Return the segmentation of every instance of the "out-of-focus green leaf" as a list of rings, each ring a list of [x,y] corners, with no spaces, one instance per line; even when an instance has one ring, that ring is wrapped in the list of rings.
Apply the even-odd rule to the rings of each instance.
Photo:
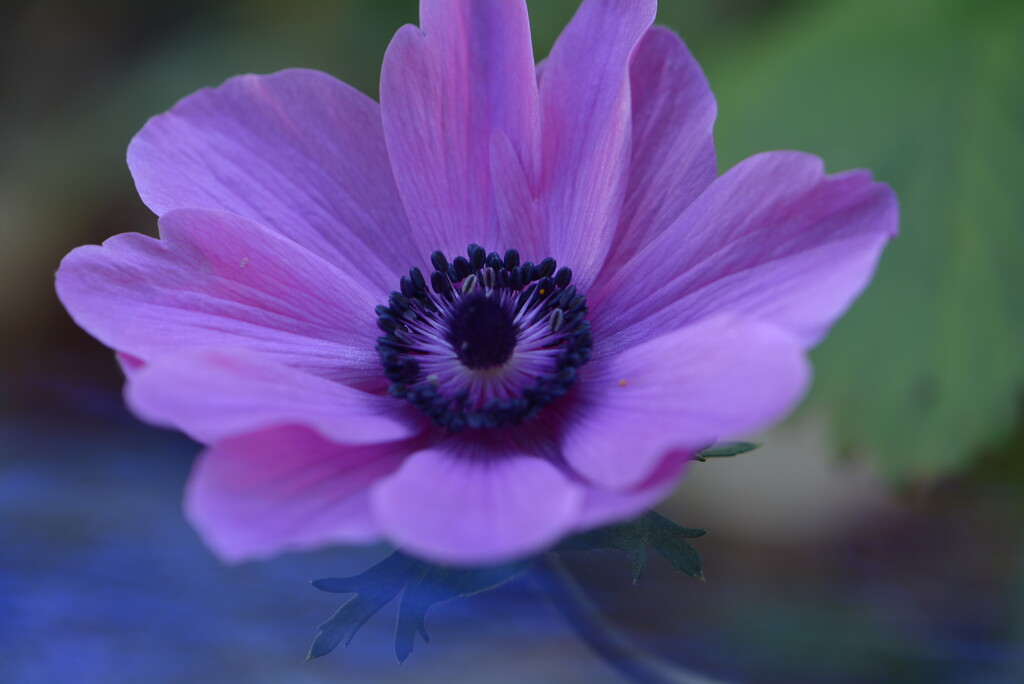
[[[347,646],[365,622],[402,592],[395,635],[395,653],[401,663],[412,653],[416,633],[428,640],[425,622],[427,612],[434,604],[479,593],[498,586],[518,575],[529,566],[531,559],[508,564],[475,568],[455,568],[430,564],[396,551],[391,555],[362,573],[352,577],[319,579],[312,583],[315,587],[325,592],[354,594],[336,613],[318,627],[318,633],[310,648],[307,659],[317,658],[331,652],[339,645]]]
[[[902,205],[901,235],[888,247],[873,285],[815,353],[817,380],[811,403],[828,406],[842,446],[867,447],[892,479],[935,476],[962,466],[981,446],[1003,437],[1012,429],[1017,394],[1024,385],[1024,267],[1024,194],[1019,187],[1024,175],[1024,4],[1014,1],[977,3],[966,0],[865,1],[798,4],[727,49],[702,56],[719,99],[720,120],[715,133],[723,169],[760,150],[790,148],[820,153],[832,171],[866,166],[895,188]]]
[[[377,564],[356,576],[320,579],[313,582],[315,588],[331,593],[354,594],[333,615],[320,625],[306,659],[313,659],[326,655],[340,645],[347,646],[366,621],[397,596],[402,595],[398,612],[395,636],[395,653],[401,663],[412,653],[417,633],[428,642],[425,618],[430,608],[439,603],[479,593],[495,588],[526,571],[537,558],[532,557],[505,564],[476,567],[454,567],[431,564],[396,551]],[[555,548],[555,552],[612,549],[624,553],[632,562],[634,584],[646,568],[648,546],[652,547],[678,570],[696,578],[703,579],[700,559],[696,549],[685,540],[703,536],[705,530],[684,528],[653,511],[649,511],[635,519],[571,536]]]
[[[699,452],[695,457],[696,460],[703,462],[710,458],[718,458],[731,457],[752,451],[761,446],[759,443],[747,442],[724,442],[715,445],[712,447]]]
[[[638,518],[625,522],[574,535],[563,541],[555,551],[586,551],[598,549],[608,549],[621,552],[629,558],[632,568],[632,579],[635,584],[645,571],[647,564],[647,546],[652,547],[678,570],[692,577],[704,580],[700,558],[696,550],[685,540],[703,536],[707,531],[700,529],[684,528],[653,511],[648,511]]]

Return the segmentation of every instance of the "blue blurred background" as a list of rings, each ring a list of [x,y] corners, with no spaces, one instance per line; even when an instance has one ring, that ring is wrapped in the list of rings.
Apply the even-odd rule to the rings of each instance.
[[[720,104],[716,136],[721,171],[758,150],[796,148],[820,154],[832,171],[867,166],[896,189],[903,207],[902,235],[887,250],[875,283],[814,355],[817,385],[803,408],[750,455],[695,466],[683,488],[662,510],[682,524],[712,531],[698,541],[709,582],[694,582],[653,559],[648,577],[632,587],[623,560],[596,554],[571,558],[571,566],[612,622],[664,657],[715,676],[748,682],[1024,682],[1024,192],[1024,4],[1014,0],[859,0],[663,0],[659,21],[679,31],[704,66]],[[358,572],[387,553],[387,549],[337,549],[234,568],[223,567],[203,548],[180,514],[180,493],[197,446],[182,437],[137,424],[121,407],[119,372],[109,352],[72,325],[53,295],[52,276],[60,257],[75,246],[126,231],[155,232],[155,220],[137,198],[124,161],[125,146],[146,119],[188,93],[236,74],[300,66],[323,69],[376,96],[381,56],[396,27],[416,20],[416,2],[364,0],[161,2],[33,0],[0,4],[0,549],[0,682],[620,681],[578,640],[525,577],[494,592],[438,607],[429,618],[432,639],[399,668],[391,653],[394,607],[373,618],[349,649],[303,664],[308,642],[339,600],[308,587],[310,578]],[[575,0],[530,2],[538,58],[542,57],[575,8]]]

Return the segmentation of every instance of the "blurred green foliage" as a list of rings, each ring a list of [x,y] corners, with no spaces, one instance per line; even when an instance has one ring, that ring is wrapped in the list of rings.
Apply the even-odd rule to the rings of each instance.
[[[893,479],[932,477],[961,467],[986,444],[995,442],[1022,450],[1010,436],[1024,379],[1024,312],[1020,300],[1024,246],[1024,195],[1016,186],[1024,176],[1024,82],[1024,4],[1013,0],[978,3],[967,0],[827,0],[734,0],[718,2],[663,0],[659,21],[679,31],[704,65],[721,106],[716,136],[722,170],[756,151],[791,147],[822,155],[832,171],[867,166],[896,189],[903,207],[902,234],[887,250],[874,284],[815,354],[818,376],[810,404],[825,404],[833,418],[839,445],[866,448]],[[154,231],[155,223],[135,197],[123,156],[128,140],[146,119],[194,90],[242,72],[267,72],[294,65],[324,69],[375,96],[381,58],[396,27],[416,20],[415,0],[309,0],[289,4],[260,0],[137,3],[37,0],[0,9],[0,241],[0,288],[20,296],[0,298],[0,319],[27,354],[51,355],[58,346],[78,343],[52,295],[52,273],[60,257],[75,245],[127,230]],[[543,56],[576,7],[576,0],[536,0],[530,3],[538,58]]]
[[[965,0],[858,1],[804,5],[728,51],[711,75],[720,103],[720,123],[716,136],[722,163],[728,165],[757,149],[802,148],[824,156],[831,170],[866,166],[894,187],[902,203],[902,235],[888,247],[873,285],[814,356],[818,373],[812,401],[828,405],[842,444],[869,447],[886,473],[896,479],[937,475],[962,466],[981,446],[1002,440],[1012,429],[1019,393],[1024,386],[1024,268],[1024,196],[1017,187],[1024,176],[1024,87],[1024,4],[1015,1],[978,3]]]

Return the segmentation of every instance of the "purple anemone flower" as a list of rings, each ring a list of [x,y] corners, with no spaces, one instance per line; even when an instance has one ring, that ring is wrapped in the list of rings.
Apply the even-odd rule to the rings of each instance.
[[[810,379],[806,354],[869,281],[883,246],[898,229],[894,193],[863,170],[826,176],[819,158],[798,152],[759,153],[718,177],[712,135],[716,105],[703,73],[677,35],[653,26],[656,0],[585,0],[542,64],[534,64],[525,0],[421,0],[420,25],[400,28],[384,56],[379,104],[326,74],[305,70],[240,76],[187,97],[146,124],[129,145],[128,162],[142,199],[159,217],[160,240],[129,233],[71,251],[56,274],[59,297],[79,325],[117,352],[127,375],[126,402],[141,419],[182,430],[204,445],[184,499],[188,517],[215,553],[232,562],[322,545],[387,540],[431,561],[459,564],[498,562],[538,552],[567,534],[633,516],[668,494],[697,450],[779,420],[799,401]]]

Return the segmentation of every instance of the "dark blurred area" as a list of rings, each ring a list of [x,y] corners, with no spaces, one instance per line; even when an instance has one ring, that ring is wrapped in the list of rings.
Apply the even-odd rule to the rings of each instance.
[[[831,171],[865,166],[894,187],[903,205],[902,234],[886,252],[875,283],[815,354],[816,389],[793,421],[762,437],[766,447],[733,460],[695,465],[682,490],[663,510],[681,524],[711,530],[697,542],[709,582],[697,583],[652,558],[650,573],[634,587],[624,559],[600,555],[573,556],[569,564],[606,615],[630,637],[668,659],[725,680],[752,682],[1024,682],[1024,270],[1024,81],[1024,3],[952,1],[663,0],[658,21],[678,31],[704,66],[720,104],[716,136],[720,170],[765,149],[796,148],[822,155]],[[0,4],[0,545],[0,682],[621,681],[571,632],[525,577],[490,593],[443,605],[427,618],[432,637],[399,668],[391,651],[394,611],[386,607],[346,649],[309,664],[301,661],[315,628],[339,603],[307,586],[308,579],[357,572],[384,556],[386,549],[336,549],[233,568],[221,566],[201,545],[180,514],[180,496],[196,446],[183,437],[138,424],[121,406],[121,375],[111,353],[75,326],[53,295],[53,272],[69,249],[130,230],[155,234],[155,219],[138,199],[124,160],[128,141],[145,121],[193,91],[238,74],[300,66],[322,69],[375,96],[382,55],[397,26],[417,20],[415,0],[146,2],[33,0]],[[576,0],[530,2],[537,56],[543,57],[577,5]]]

